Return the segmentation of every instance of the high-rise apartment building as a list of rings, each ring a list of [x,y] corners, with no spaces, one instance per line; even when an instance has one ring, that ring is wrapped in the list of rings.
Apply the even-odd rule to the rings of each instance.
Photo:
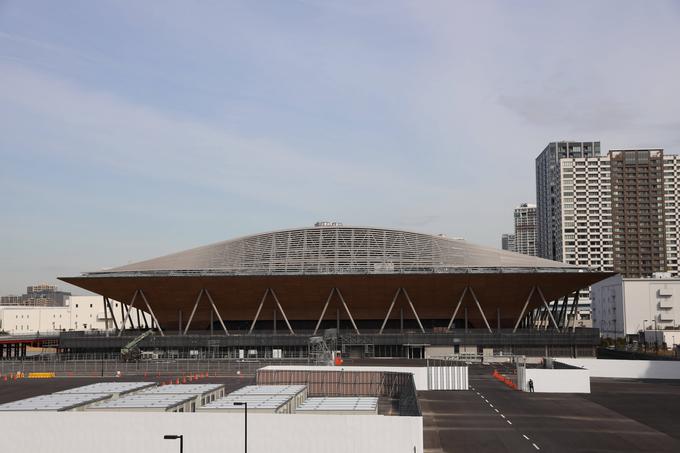
[[[563,262],[562,252],[561,223],[561,175],[560,160],[566,158],[584,158],[600,156],[600,142],[588,142],[563,141],[559,142],[551,142],[536,159],[536,165],[537,235],[537,252],[538,256]]]
[[[505,250],[514,252],[516,251],[515,240],[515,235],[513,234],[502,234],[501,241],[502,250]]]
[[[666,260],[667,271],[676,276],[680,275],[680,259],[679,255],[680,241],[680,156],[664,154],[663,159],[664,200],[665,226]]]
[[[538,235],[538,250],[546,252],[549,258],[572,264],[619,272],[626,278],[648,277],[657,272],[669,272],[678,276],[680,235],[680,156],[666,154],[659,148],[612,150],[605,156],[599,156],[599,146],[592,148],[598,155],[573,156],[584,151],[575,142],[550,144],[537,159]],[[551,160],[558,155],[558,172],[551,170]]]
[[[536,247],[536,237],[537,233],[536,224],[536,205],[524,203],[514,209],[515,245],[515,251],[522,254],[536,256],[537,252]]]
[[[560,206],[560,215],[554,224],[559,227],[554,236],[556,240],[556,255],[562,261],[576,265],[596,268],[606,271],[613,271],[613,235],[610,176],[611,172],[609,156],[599,156],[595,157],[583,157],[565,158],[560,160],[560,183],[561,191],[559,201],[555,204]]]
[[[611,169],[611,180],[614,238],[614,269],[627,278],[649,277],[655,272],[665,272],[667,268],[666,259],[664,200],[664,170],[663,149],[630,149],[628,150],[611,150],[609,154]]]

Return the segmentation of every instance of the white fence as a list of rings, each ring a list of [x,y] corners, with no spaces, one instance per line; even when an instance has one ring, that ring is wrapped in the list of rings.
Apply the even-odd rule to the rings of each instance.
[[[242,413],[207,414],[197,413],[150,413],[34,412],[0,413],[2,451],[43,451],[53,453],[113,453],[128,452],[165,453],[178,450],[177,441],[163,440],[165,434],[184,435],[185,452],[238,452],[244,450],[244,417]],[[248,414],[248,451],[252,453],[344,453],[348,452],[385,453],[401,452],[406,453],[423,453],[422,418],[372,415],[352,415]]]
[[[464,366],[429,366],[427,369],[427,386],[428,390],[469,390],[468,377],[468,367]]]

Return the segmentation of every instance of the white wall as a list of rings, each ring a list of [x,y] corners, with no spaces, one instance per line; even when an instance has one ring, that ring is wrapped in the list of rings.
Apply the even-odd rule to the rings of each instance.
[[[619,274],[594,284],[591,288],[591,292],[594,326],[600,329],[601,333],[604,337],[616,338],[637,334],[640,330],[657,328],[661,330],[666,328],[680,325],[680,279],[674,278],[623,279]],[[667,292],[671,295],[662,296],[660,291]]]
[[[14,412],[0,414],[2,451],[43,451],[53,453],[91,453],[95,444],[97,453],[141,452],[150,453],[176,452],[179,448],[177,440],[163,440],[164,434],[184,434],[185,452],[243,452],[243,415],[239,413],[204,414],[200,413],[140,413],[46,412]],[[423,452],[422,418],[372,415],[318,415],[248,414],[248,451],[252,453],[345,453],[350,452],[383,453],[404,453]]]
[[[619,274],[597,283],[591,287],[591,311],[593,327],[599,329],[602,337],[609,338],[620,338],[625,336],[625,324],[623,302],[623,287],[621,275]]]
[[[30,334],[38,332],[49,332],[65,330],[105,330],[107,326],[104,315],[103,296],[69,296],[66,307],[35,307],[13,306],[0,306],[0,329],[12,334]],[[119,302],[111,300],[114,316],[119,326],[123,325]],[[131,315],[136,327],[137,321],[137,308],[133,308]],[[108,330],[113,329],[114,325],[109,312]],[[151,317],[147,313],[147,322],[151,326]],[[126,325],[129,329],[131,325],[129,321]],[[140,316],[145,312],[139,310]]]
[[[578,358],[574,359],[560,358],[554,360],[567,364],[585,368],[590,371],[590,376],[594,377],[650,379],[680,379],[680,362],[672,361],[621,360],[595,359]]]
[[[0,309],[0,329],[11,334],[28,334],[39,331],[43,332],[69,328],[70,322],[70,310],[66,307],[32,307],[10,306],[2,306]]]
[[[590,373],[588,370],[570,369],[545,369],[527,368],[524,374],[525,380],[521,390],[529,391],[528,381],[533,379],[534,387],[534,391],[538,393],[590,393]]]

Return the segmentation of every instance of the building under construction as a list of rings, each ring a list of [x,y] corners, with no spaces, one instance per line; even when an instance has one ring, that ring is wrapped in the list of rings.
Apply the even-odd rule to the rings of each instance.
[[[103,337],[73,333],[61,335],[62,350],[116,350],[136,335],[126,330],[155,329],[156,334],[141,342],[142,349],[212,352],[222,356],[299,356],[309,353],[310,339],[326,332],[330,347],[355,356],[420,356],[490,351],[537,355],[549,354],[590,355],[600,338],[597,330],[576,328],[573,321],[579,290],[612,275],[549,260],[475,245],[459,239],[398,230],[321,224],[315,227],[277,231],[230,240],[103,271],[88,272],[61,280],[104,296],[105,312],[113,314],[110,299],[147,312],[139,321],[129,315],[121,325],[115,325],[119,335]]]

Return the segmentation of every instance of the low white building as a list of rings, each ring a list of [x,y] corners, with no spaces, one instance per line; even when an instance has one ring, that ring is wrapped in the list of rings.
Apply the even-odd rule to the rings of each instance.
[[[105,314],[103,296],[69,296],[64,307],[6,306],[0,306],[0,332],[4,331],[10,334],[30,334],[38,332],[73,331],[104,330],[112,330],[115,326],[114,319],[119,327],[126,316],[127,306],[111,299],[111,306],[113,313],[113,319],[109,310]],[[129,315],[136,327],[139,319],[144,327],[144,315],[148,325],[151,326],[151,318],[149,314],[134,308]],[[132,327],[131,322],[127,321],[126,328]]]
[[[643,330],[648,333],[647,338],[653,336],[650,331],[659,331],[657,335],[670,334],[680,328],[680,278],[672,278],[666,275],[650,278],[623,278],[619,274],[592,285],[591,292],[593,327],[599,329],[602,336],[606,338],[624,338],[628,336],[636,336]],[[673,342],[664,341],[671,347]]]

